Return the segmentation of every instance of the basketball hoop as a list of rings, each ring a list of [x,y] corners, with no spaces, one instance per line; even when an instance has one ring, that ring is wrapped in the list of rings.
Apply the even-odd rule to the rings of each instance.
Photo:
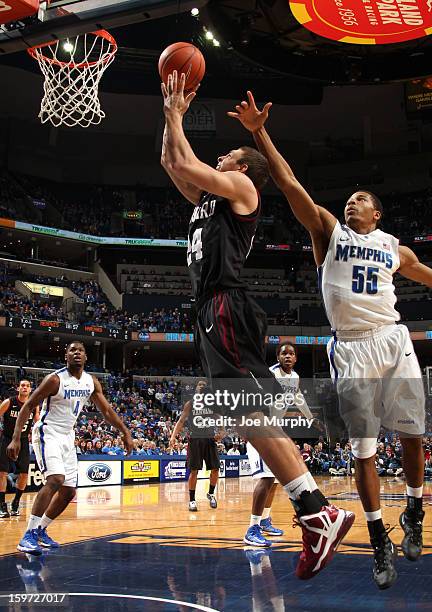
[[[39,115],[42,123],[49,121],[56,127],[63,125],[69,127],[80,126],[86,128],[90,126],[99,124],[106,115],[101,108],[98,96],[99,82],[104,72],[113,60],[118,47],[114,37],[105,30],[100,30],[67,39],[54,41],[29,48],[28,52],[38,63],[44,77],[44,94]]]

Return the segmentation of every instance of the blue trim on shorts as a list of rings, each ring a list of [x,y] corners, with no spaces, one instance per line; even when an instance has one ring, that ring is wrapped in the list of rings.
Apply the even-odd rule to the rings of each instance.
[[[50,395],[47,399],[47,403],[46,410],[42,418],[41,419],[40,434],[41,448],[41,457],[43,465],[41,469],[43,474],[47,471],[45,455],[45,448],[44,433],[43,429],[45,422],[45,420],[50,408],[50,401],[52,396]]]
[[[338,371],[335,364],[335,349],[337,342],[336,332],[333,332],[333,338],[331,347],[329,355],[329,359],[332,367],[334,371],[335,381],[336,383],[337,381],[339,376]]]

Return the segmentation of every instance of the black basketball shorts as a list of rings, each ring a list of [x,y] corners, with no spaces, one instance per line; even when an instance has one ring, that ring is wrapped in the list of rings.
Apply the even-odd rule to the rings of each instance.
[[[204,371],[212,390],[220,389],[227,385],[250,392],[259,391],[263,393],[284,393],[276,379],[271,373],[265,359],[265,337],[267,326],[267,318],[263,309],[242,289],[234,289],[217,293],[200,307],[197,314],[195,337],[196,348]],[[245,407],[245,411],[254,412]]]
[[[214,439],[204,438],[191,438],[188,443],[187,460],[187,467],[191,470],[201,470],[204,461],[207,470],[219,469],[220,461],[217,451],[217,446]]]
[[[7,446],[11,443],[11,439],[4,436],[2,436],[0,446],[0,472],[10,473],[12,471],[17,474],[28,473],[30,459],[29,446],[28,438],[21,439],[21,448],[17,459],[14,463],[9,459],[6,453]],[[12,469],[15,464],[15,470]]]

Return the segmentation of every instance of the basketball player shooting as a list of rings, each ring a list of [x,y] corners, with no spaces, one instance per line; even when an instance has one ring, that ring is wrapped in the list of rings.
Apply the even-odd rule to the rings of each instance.
[[[345,224],[341,225],[331,213],[315,203],[296,178],[290,166],[277,150],[264,127],[272,103],[267,103],[261,111],[257,108],[252,93],[248,92],[248,100],[236,106],[236,112],[227,113],[252,133],[259,150],[267,157],[272,177],[287,199],[296,218],[310,233],[326,312],[332,328],[333,337],[328,346],[332,377],[337,384],[340,411],[348,430],[356,464],[355,479],[365,513],[374,555],[373,577],[380,590],[390,587],[397,578],[394,562],[397,552],[384,527],[380,505],[379,480],[375,466],[376,442],[381,426],[399,433],[403,449],[403,463],[406,480],[407,507],[399,518],[404,534],[402,550],[407,560],[416,561],[422,553],[422,542],[424,458],[422,448],[422,436],[425,426],[425,399],[421,372],[407,327],[395,324],[401,317],[395,309],[396,298],[393,275],[397,272],[409,279],[432,288],[432,270],[420,262],[412,250],[399,244],[398,239],[378,229],[384,211],[378,196],[361,189],[349,197],[344,209]]]
[[[214,389],[228,379],[247,380],[252,384],[260,380],[268,380],[273,390],[277,384],[264,359],[264,341],[267,324],[265,313],[249,296],[240,275],[252,246],[260,212],[259,190],[264,186],[268,178],[268,165],[265,157],[251,147],[241,147],[219,157],[216,169],[200,161],[195,155],[185,136],[182,124],[183,116],[196,94],[192,92],[184,96],[185,74],[179,77],[175,70],[162,85],[164,101],[165,124],[161,160],[162,165],[183,195],[195,206],[189,226],[187,259],[192,286],[197,306],[196,344],[206,376]],[[281,484],[291,500],[297,515],[297,521],[303,532],[303,548],[295,573],[300,579],[312,578],[330,562],[339,543],[348,531],[354,520],[354,514],[332,506],[319,490],[292,441],[281,429],[264,424],[260,427],[250,427],[241,432],[253,445]]]
[[[35,555],[42,554],[42,548],[58,548],[59,544],[50,538],[46,529],[66,508],[75,496],[78,473],[74,426],[81,411],[88,403],[93,402],[101,412],[106,421],[121,432],[128,453],[133,452],[133,441],[130,432],[109,404],[103,393],[101,385],[98,379],[87,373],[84,369],[87,358],[85,347],[81,342],[75,341],[66,346],[66,367],[48,375],[44,379],[21,408],[15,427],[12,440],[7,449],[8,455],[13,462],[18,457],[21,445],[20,434],[32,411],[42,404],[41,419],[33,426],[32,441],[38,465],[46,480],[46,484],[41,489],[35,498],[25,534],[17,546],[18,550]]]

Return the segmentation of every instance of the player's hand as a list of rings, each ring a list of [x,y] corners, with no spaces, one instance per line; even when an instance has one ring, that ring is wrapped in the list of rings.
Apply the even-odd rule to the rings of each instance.
[[[173,73],[168,76],[168,80],[166,86],[163,82],[161,85],[162,92],[164,99],[164,111],[165,115],[174,113],[178,113],[181,117],[185,114],[196,94],[196,89],[185,96],[184,88],[186,77],[185,73],[182,73],[179,79],[177,71],[173,71]]]
[[[122,436],[125,447],[127,451],[127,455],[129,455],[133,453],[134,449],[134,444],[132,436],[129,430],[124,434]]]
[[[21,444],[20,440],[15,441],[13,439],[10,444],[8,446],[6,451],[7,455],[12,461],[16,461],[20,452]]]
[[[271,108],[272,104],[271,102],[266,103],[264,107],[260,111],[257,107],[253,95],[251,91],[247,91],[248,102],[242,100],[241,104],[236,106],[235,108],[237,112],[227,112],[228,116],[239,120],[246,129],[252,132],[255,132],[263,126],[267,120],[270,108]]]

